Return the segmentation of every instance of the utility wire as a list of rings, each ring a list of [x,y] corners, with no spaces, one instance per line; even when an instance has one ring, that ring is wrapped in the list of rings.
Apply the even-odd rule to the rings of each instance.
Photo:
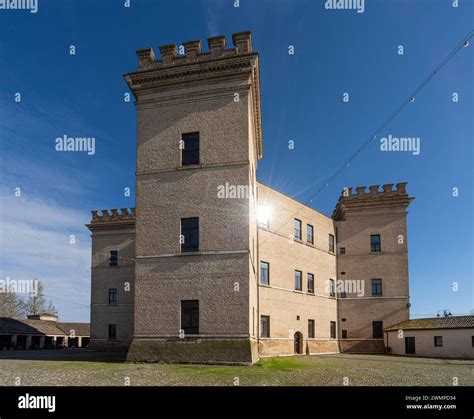
[[[474,32],[472,29],[450,52],[416,87],[412,94],[409,95],[376,130],[356,151],[341,167],[328,178],[324,182],[310,198],[308,203],[311,203],[329,184],[336,177],[346,168],[350,166],[350,165],[365,148],[375,140],[378,136],[410,103],[414,102],[416,97],[435,76],[446,66],[463,47],[468,47],[470,43],[470,39],[474,36]],[[285,227],[289,221],[297,215],[298,215],[302,208],[308,206],[305,204],[301,204],[300,208],[284,223],[283,222],[282,227]],[[268,239],[261,244],[263,245]]]

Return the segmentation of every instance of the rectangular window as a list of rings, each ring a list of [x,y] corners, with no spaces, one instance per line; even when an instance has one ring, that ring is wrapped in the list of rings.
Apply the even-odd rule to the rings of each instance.
[[[335,245],[334,239],[334,235],[330,234],[329,235],[329,251],[333,253],[334,253]]]
[[[381,252],[381,240],[380,235],[371,235],[370,238],[371,252]]]
[[[434,346],[437,347],[442,347],[443,345],[443,337],[441,336],[434,336]]]
[[[347,339],[347,330],[342,330],[342,337],[343,339]]]
[[[265,315],[261,315],[261,329],[260,331],[261,337],[268,338],[270,337],[270,316]]]
[[[185,334],[190,334],[192,335],[199,334],[199,300],[181,300],[181,328]]]
[[[294,278],[295,280],[295,290],[302,291],[302,272],[300,271],[295,270]]]
[[[181,252],[188,252],[199,251],[199,218],[185,218],[181,219]]]
[[[259,204],[257,216],[258,214],[258,223],[260,227],[264,228],[269,229],[270,208],[268,206],[264,205],[260,205]]]
[[[473,348],[474,346],[474,336],[471,336],[471,342]]]
[[[182,166],[189,165],[200,164],[199,147],[199,133],[197,132],[195,133],[188,133],[182,135]]]
[[[372,289],[372,296],[374,297],[378,297],[382,296],[382,279],[372,279],[371,285]]]
[[[374,321],[372,322],[373,330],[373,338],[376,339],[383,338],[383,321]]]
[[[344,247],[340,247],[340,254],[345,254],[346,252],[346,248]]]
[[[308,293],[314,293],[314,276],[312,273],[308,273],[307,276],[307,289]]]
[[[265,285],[269,285],[270,278],[269,277],[269,263],[261,261],[260,264],[260,284]]]
[[[111,252],[110,250],[109,266],[117,266],[118,264],[118,251],[116,250],[112,250]]]
[[[110,289],[109,290],[109,304],[116,304],[117,302],[117,290],[116,288],[112,288]]]
[[[109,340],[113,340],[116,339],[116,324],[109,324],[108,327],[108,338]]]
[[[308,224],[307,227],[307,243],[312,244],[314,244],[314,238],[313,234],[314,232],[314,228],[313,226]]]
[[[332,279],[330,279],[329,282],[329,293],[331,297],[335,297],[335,281]]]
[[[314,338],[315,336],[315,323],[314,319],[308,319],[308,338]]]
[[[295,219],[294,220],[294,238],[298,240],[301,240],[302,238],[302,234],[301,227],[302,229],[302,224],[301,220]]]
[[[331,339],[336,339],[336,323],[335,321],[331,321],[330,324],[330,335]]]

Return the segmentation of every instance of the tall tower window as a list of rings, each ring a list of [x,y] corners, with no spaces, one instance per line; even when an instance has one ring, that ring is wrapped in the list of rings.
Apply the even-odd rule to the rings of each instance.
[[[185,334],[199,334],[199,300],[181,300],[181,328]]]
[[[196,218],[185,218],[181,219],[181,252],[188,252],[199,251],[199,218],[195,217]]]
[[[182,166],[189,165],[199,164],[200,160],[199,133],[195,132],[196,133],[188,133],[182,135]]]
[[[295,284],[295,290],[302,291],[302,272],[297,270],[296,269],[294,274]]]
[[[335,281],[333,279],[329,279],[329,293],[330,297],[335,297],[336,293]]]
[[[373,338],[383,338],[383,321],[374,321],[372,322],[373,334]]]
[[[371,235],[370,238],[371,252],[381,252],[381,240],[380,235]]]
[[[329,252],[335,253],[334,252],[335,248],[335,244],[334,235],[330,234],[329,235]]]
[[[314,228],[313,226],[308,224],[307,227],[307,243],[310,244],[314,244],[314,238],[313,234],[314,232]]]
[[[315,336],[315,323],[314,319],[308,319],[308,338],[314,338]]]
[[[314,293],[314,274],[310,273],[308,273],[307,276],[307,289],[308,293]]]
[[[269,279],[270,281],[269,274],[269,263],[261,261],[260,264],[260,284],[265,285],[269,285]]]
[[[302,233],[301,228],[302,230],[302,224],[301,220],[297,219],[294,219],[294,238],[298,240],[301,240],[302,238]]]
[[[372,290],[372,295],[373,297],[377,297],[382,296],[382,280],[380,279],[372,279],[372,284],[371,282]]]
[[[110,250],[109,266],[117,266],[118,264],[118,251],[116,250],[112,250],[111,252]]]
[[[330,324],[330,338],[332,339],[336,339],[336,323],[335,321],[331,321]]]
[[[261,322],[260,333],[261,337],[265,338],[269,338],[270,336],[270,316],[265,315],[261,315]]]
[[[115,340],[117,335],[117,331],[116,324],[109,324],[108,327],[108,339],[111,340]]]
[[[112,288],[110,289],[109,290],[109,304],[116,304],[117,302],[117,290],[116,288]]]

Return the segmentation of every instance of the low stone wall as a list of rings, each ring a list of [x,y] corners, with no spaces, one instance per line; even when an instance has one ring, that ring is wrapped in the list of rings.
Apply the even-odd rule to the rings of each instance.
[[[92,339],[88,345],[88,349],[96,350],[101,351],[126,351],[130,348],[131,341],[115,340],[96,339]]]
[[[343,339],[339,341],[340,350],[341,352],[358,353],[385,353],[385,347],[383,339],[365,340],[347,340]]]
[[[147,339],[135,338],[132,342],[127,355],[127,361],[145,362],[190,363],[229,364],[248,364],[256,362],[258,358],[257,346],[255,341],[247,339],[220,339],[204,338],[164,339]]]
[[[337,340],[309,340],[305,343],[307,343],[307,353],[311,354],[318,353],[336,353],[340,351],[339,346]]]
[[[294,355],[294,339],[264,339],[259,341],[259,347],[260,355],[265,356]],[[334,352],[339,352],[339,349],[337,340],[305,340],[303,343],[303,354],[310,354]]]

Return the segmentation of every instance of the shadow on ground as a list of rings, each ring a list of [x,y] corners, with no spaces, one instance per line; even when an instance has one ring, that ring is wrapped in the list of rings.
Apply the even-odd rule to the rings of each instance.
[[[122,362],[126,360],[127,353],[125,351],[119,352],[100,351],[102,352],[85,349],[74,349],[71,348],[67,349],[39,350],[24,350],[4,351],[0,351],[0,360],[5,359],[13,360],[64,361],[80,361],[103,362]]]

